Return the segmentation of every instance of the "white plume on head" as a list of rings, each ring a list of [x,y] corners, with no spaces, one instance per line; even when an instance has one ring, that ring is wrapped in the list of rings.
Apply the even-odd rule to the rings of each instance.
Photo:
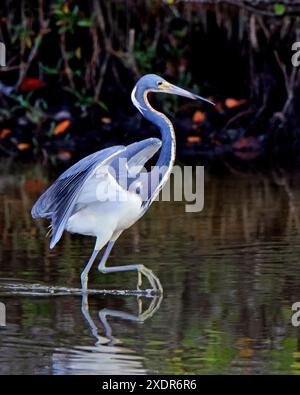
[[[131,99],[134,105],[139,111],[140,112],[143,114],[142,110],[146,110],[146,108],[142,107],[138,101],[137,100],[135,95],[136,93],[137,87],[136,85],[132,91],[131,95]]]

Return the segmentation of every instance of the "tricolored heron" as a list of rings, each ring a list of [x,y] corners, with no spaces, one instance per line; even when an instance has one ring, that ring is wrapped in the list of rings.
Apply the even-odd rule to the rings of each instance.
[[[175,137],[173,125],[167,117],[153,108],[148,101],[148,94],[152,92],[161,92],[183,96],[194,100],[201,99],[213,105],[210,101],[169,83],[165,79],[153,74],[149,74],[142,77],[135,86],[131,94],[132,102],[144,117],[160,129],[162,140],[155,138],[150,138],[125,146],[115,146],[101,150],[82,159],[67,170],[45,191],[32,208],[32,218],[47,218],[51,220],[52,237],[50,245],[51,250],[60,239],[64,230],[75,233],[97,237],[92,255],[81,275],[81,281],[83,292],[87,291],[88,274],[100,250],[106,245],[106,249],[97,269],[103,273],[136,270],[138,274],[138,291],[142,283],[142,274],[146,277],[155,292],[163,292],[159,279],[147,268],[142,264],[110,267],[106,267],[107,260],[113,246],[124,230],[134,224],[147,210],[167,181],[172,169],[175,157]],[[144,164],[161,148],[156,166],[159,170],[159,177],[154,177],[154,183],[151,178],[154,170],[145,173],[139,177]],[[100,183],[108,198],[102,199],[98,187]],[[115,196],[116,190],[121,198],[111,200],[108,196]],[[124,175],[128,182],[125,188],[121,182]],[[126,161],[126,165],[120,169],[121,160]]]

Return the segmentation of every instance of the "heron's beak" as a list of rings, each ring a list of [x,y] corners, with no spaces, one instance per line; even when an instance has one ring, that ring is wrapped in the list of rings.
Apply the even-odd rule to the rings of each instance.
[[[169,86],[164,88],[163,92],[171,94],[173,94],[189,98],[195,100],[201,100],[208,103],[212,105],[216,105],[215,104],[207,99],[204,98],[195,94],[189,92],[172,84],[169,84]]]

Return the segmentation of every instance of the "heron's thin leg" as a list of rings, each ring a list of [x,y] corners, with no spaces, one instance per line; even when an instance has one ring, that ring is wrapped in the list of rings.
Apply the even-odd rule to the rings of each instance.
[[[104,254],[97,269],[102,273],[110,273],[122,271],[129,271],[136,270],[138,273],[138,285],[137,287],[139,291],[142,282],[141,279],[141,274],[145,275],[153,289],[153,291],[163,293],[163,289],[159,280],[154,274],[154,273],[143,265],[130,265],[110,267],[106,267],[105,265],[112,248],[116,240],[111,240],[108,244]]]
[[[86,266],[81,275],[81,277],[82,291],[85,292],[87,291],[88,278],[88,274],[99,252],[99,250],[95,249],[94,250]]]
[[[105,264],[115,243],[116,240],[112,240],[110,241],[109,241],[106,248],[104,253],[98,266],[98,270],[101,271],[101,268],[106,266],[105,265]]]

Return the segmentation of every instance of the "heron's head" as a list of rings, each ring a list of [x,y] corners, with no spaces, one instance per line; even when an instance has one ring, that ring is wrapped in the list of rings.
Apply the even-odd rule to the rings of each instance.
[[[147,74],[141,78],[137,83],[132,92],[132,100],[135,106],[141,111],[143,108],[141,105],[142,100],[144,99],[144,95],[150,92],[158,92],[172,94],[189,98],[195,100],[201,100],[213,105],[215,104],[204,98],[174,85],[168,82],[163,78],[157,75],[153,74]]]

